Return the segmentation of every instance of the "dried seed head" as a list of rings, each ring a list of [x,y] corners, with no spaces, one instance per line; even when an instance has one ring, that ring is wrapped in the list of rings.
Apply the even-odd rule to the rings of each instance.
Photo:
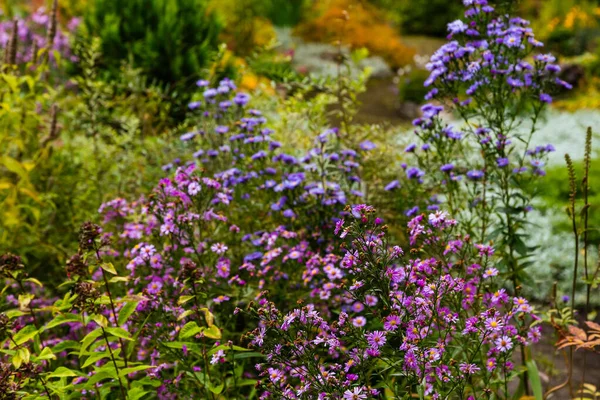
[[[4,339],[5,338],[7,333],[12,330],[13,326],[13,323],[6,314],[2,313],[0,313],[0,339]]]
[[[49,25],[47,35],[47,46],[48,52],[52,48],[54,43],[54,39],[56,35],[57,29],[57,5],[58,1],[54,0],[52,5]]]
[[[80,229],[79,234],[79,245],[80,249],[85,251],[94,249],[95,240],[99,237],[101,232],[99,226],[88,221],[83,224]]]
[[[54,140],[58,137],[57,118],[58,106],[55,104],[51,106],[51,120],[50,127],[48,135],[43,140],[41,145],[44,147],[50,142]]]
[[[13,65],[16,64],[16,58],[18,46],[18,21],[15,19],[13,22],[13,27],[10,39],[7,47],[5,50],[5,64]]]
[[[89,272],[88,265],[80,253],[75,253],[67,262],[66,268],[67,276],[70,278],[77,276],[84,279],[89,276]]]
[[[20,271],[24,269],[24,265],[22,261],[21,257],[18,256],[11,253],[6,253],[0,257],[0,276],[3,276],[9,278],[13,276],[12,272]]]
[[[77,296],[75,302],[74,307],[81,311],[85,311],[89,313],[99,313],[102,307],[94,302],[100,297],[100,293],[95,287],[93,283],[85,281],[81,281],[76,283],[74,291]]]

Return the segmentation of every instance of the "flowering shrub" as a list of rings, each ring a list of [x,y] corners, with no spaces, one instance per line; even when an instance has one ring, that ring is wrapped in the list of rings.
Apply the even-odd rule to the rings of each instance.
[[[45,8],[41,7],[25,19],[17,19],[16,22],[18,30],[16,51],[16,64],[24,64],[30,62],[38,57],[37,52],[42,49],[47,49],[49,40],[52,42],[52,47],[49,52],[49,57],[55,61],[55,51],[62,57],[74,62],[77,60],[71,49],[70,34],[61,29],[56,20],[52,21],[54,17],[52,13],[47,13]],[[14,25],[14,21],[2,21],[0,24],[0,46],[8,51],[11,44],[10,42]],[[76,29],[80,22],[79,18],[72,18],[67,25],[68,32],[72,32]],[[50,29],[53,24],[54,28]]]
[[[348,226],[341,219],[335,230],[340,236],[348,239],[347,249],[340,265],[346,277],[342,293],[353,302],[334,315],[321,315],[312,303],[283,315],[272,302],[254,310],[262,324],[251,334],[253,344],[265,352],[267,361],[259,366],[266,390],[262,398],[320,398],[367,399],[384,393],[400,397],[419,391],[433,398],[462,397],[484,393],[507,397],[506,383],[513,369],[511,355],[516,343],[525,344],[539,339],[540,329],[529,324],[536,319],[526,299],[510,296],[501,288],[493,247],[472,242],[469,237],[454,233],[456,221],[449,218],[447,213],[437,211],[425,219],[422,214],[409,221],[410,248],[405,251],[398,246],[391,246],[386,237],[386,228],[371,206],[360,205],[351,207]]]
[[[343,44],[355,49],[364,47],[374,54],[383,57],[392,68],[398,68],[411,63],[415,50],[404,45],[396,32],[382,18],[378,11],[368,4],[349,0],[337,0],[328,3],[326,8],[317,6],[315,11],[319,16],[298,26],[297,31],[305,40],[324,42],[332,42],[336,40],[341,40]]]
[[[526,347],[539,340],[541,328],[533,307],[521,294],[533,249],[526,245],[527,230],[533,183],[544,175],[544,163],[553,146],[529,146],[537,121],[557,87],[569,85],[556,77],[560,70],[552,56],[534,52],[540,45],[523,19],[510,17],[506,8],[495,9],[484,0],[465,0],[467,20],[449,23],[449,42],[436,52],[427,66],[428,103],[414,122],[419,143],[408,145],[403,176],[386,184],[382,191],[395,197],[381,199],[369,189],[387,173],[383,160],[366,156],[377,147],[353,121],[357,108],[356,95],[365,80],[353,81],[341,74],[345,63],[339,62],[337,80],[315,82],[315,87],[338,103],[332,114],[340,120],[340,130],[327,127],[327,101],[317,97],[309,111],[290,107],[313,87],[292,93],[286,105],[307,118],[292,129],[313,133],[308,147],[275,140],[293,132],[274,132],[263,111],[250,107],[251,97],[226,78],[214,85],[202,79],[184,96],[187,118],[177,129],[179,136],[165,150],[161,179],[140,197],[135,191],[101,204],[98,224],[86,222],[79,229],[77,251],[68,255],[63,285],[47,289],[31,275],[25,259],[10,253],[0,256],[0,276],[3,280],[0,320],[0,395],[10,398],[189,398],[338,399],[399,398],[512,398],[509,382],[518,376],[526,393],[531,385],[538,398],[542,390]],[[89,79],[80,81],[84,105],[79,128],[95,140],[93,159],[99,157],[97,141],[107,129],[99,120],[113,92],[94,80],[95,42],[81,60]],[[7,164],[17,194],[27,166],[15,147],[9,149],[18,163]],[[444,107],[462,118],[463,125],[452,125],[442,115]],[[571,216],[575,215],[575,176],[570,164]],[[367,200],[390,206],[382,215],[391,222],[389,227]],[[586,183],[591,155],[591,131],[586,149]],[[6,100],[21,94],[14,84],[5,91]],[[57,138],[55,113],[50,124],[51,141]],[[2,76],[9,84],[17,79],[9,73]],[[589,275],[585,247],[584,270]],[[524,366],[515,366],[518,353]],[[95,180],[112,178],[99,173]],[[36,132],[37,122],[27,129]]]
[[[560,70],[553,55],[533,53],[543,44],[536,40],[525,19],[508,17],[502,9],[496,10],[484,0],[466,1],[465,21],[457,20],[448,25],[449,41],[436,52],[427,66],[431,74],[424,84],[431,89],[425,99],[442,101],[463,120],[460,126],[449,123],[442,117],[443,106],[433,103],[422,106],[422,117],[413,121],[420,144],[415,143],[408,146],[404,151],[415,155],[417,166],[404,166],[408,180],[406,191],[437,194],[426,208],[437,209],[442,201],[453,216],[465,222],[464,231],[480,242],[499,239],[496,248],[503,256],[503,267],[516,288],[527,275],[522,272],[530,251],[525,245],[523,238],[527,212],[531,209],[531,196],[524,193],[524,187],[534,187],[536,180],[545,175],[544,167],[547,154],[555,150],[552,145],[529,147],[541,113],[552,100],[551,94],[560,86],[570,89],[570,85],[557,77]],[[409,216],[418,211],[418,204],[404,212]],[[399,186],[397,181],[388,184],[387,190],[393,190]]]

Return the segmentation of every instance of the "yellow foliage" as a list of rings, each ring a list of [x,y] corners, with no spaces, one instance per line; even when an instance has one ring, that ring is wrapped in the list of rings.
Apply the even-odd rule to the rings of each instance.
[[[402,43],[398,34],[375,7],[363,1],[357,0],[330,0],[316,3],[313,12],[317,17],[298,26],[296,32],[307,41],[330,42],[342,41],[341,43],[355,49],[366,47],[371,53],[382,57],[395,69],[411,63],[416,51]]]
[[[560,109],[572,112],[582,109],[588,109],[595,110],[600,109],[600,78],[595,77],[591,77],[590,81],[582,87],[572,96],[566,99],[555,102],[554,106],[559,109]]]
[[[586,28],[593,27],[597,24],[596,20],[578,6],[575,6],[568,12],[564,19],[563,26],[567,29],[571,30],[574,28]]]
[[[247,54],[257,47],[262,47],[267,45],[277,37],[272,23],[267,19],[259,15],[253,4],[253,0],[212,0],[209,5],[209,10],[217,12],[225,22],[225,26],[220,39],[227,44],[228,48],[239,54]]]

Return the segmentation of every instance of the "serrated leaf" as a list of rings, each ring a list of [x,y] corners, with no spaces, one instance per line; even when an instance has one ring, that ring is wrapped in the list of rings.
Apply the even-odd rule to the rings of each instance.
[[[140,366],[125,368],[120,369],[119,374],[120,378],[128,374],[149,369],[154,368],[153,366],[149,365],[140,365]]]
[[[19,353],[16,353],[12,358],[11,360],[13,365],[15,369],[19,369],[23,361],[21,358]]]
[[[204,336],[213,339],[221,339],[222,335],[220,330],[217,326],[213,325],[203,330]]]
[[[128,277],[115,276],[116,277],[112,277],[109,281],[110,283],[127,282],[130,280]]]
[[[209,385],[208,387],[211,392],[215,394],[219,394],[223,391],[224,387],[224,384],[222,383],[217,386],[215,386]]]
[[[52,328],[66,323],[81,322],[81,316],[79,315],[69,313],[67,314],[60,314],[55,317],[44,326],[41,329],[41,331],[45,331]]]
[[[83,354],[87,349],[96,339],[102,335],[102,330],[101,328],[97,328],[91,332],[87,334],[81,342],[82,343],[80,349],[79,356],[81,357]]]
[[[49,347],[45,347],[36,358],[36,360],[43,360],[56,359],[56,357],[53,353],[53,352]]]
[[[76,341],[70,340],[66,340],[68,341],[63,341],[52,347],[53,354],[54,353],[59,353],[66,350],[70,349],[74,349],[76,350],[80,348],[80,343]]]
[[[194,299],[194,296],[186,295],[179,297],[178,301],[178,305],[182,305],[191,300]]]
[[[114,379],[114,375],[111,374],[106,371],[100,371],[102,372],[98,372],[90,377],[90,378],[87,382],[88,384],[93,386],[97,383],[103,380],[108,379]]]
[[[131,336],[129,332],[128,332],[122,328],[116,327],[107,327],[106,329],[105,327],[105,331],[111,335],[128,340],[131,340]]]
[[[94,353],[89,356],[83,364],[81,368],[85,368],[93,364],[102,359],[110,357],[110,353],[106,352],[103,352],[99,353]]]
[[[10,348],[12,348],[16,345],[20,345],[35,337],[39,333],[37,329],[36,329],[34,325],[27,325],[18,332],[13,336],[13,340],[10,342],[11,344]]]
[[[105,328],[108,326],[108,322],[107,318],[103,315],[99,314],[96,314],[92,316],[92,320],[96,322],[99,326]]]
[[[208,327],[212,327],[214,324],[214,315],[206,308],[201,308],[200,311],[202,311],[204,313],[206,322],[208,326]]]
[[[31,278],[28,278],[24,279],[24,281],[31,282],[39,286],[39,287],[43,287],[43,285],[38,279],[29,277]]]
[[[121,326],[125,324],[129,318],[135,311],[137,307],[138,303],[137,301],[133,302],[126,302],[118,313],[118,325]]]
[[[109,262],[107,263],[102,263],[100,266],[102,269],[114,275],[117,275],[117,272],[113,264]]]
[[[13,319],[13,318],[21,316],[26,315],[26,313],[20,310],[18,310],[14,309],[16,310],[10,310],[5,313],[9,319]],[[9,287],[8,285],[7,287]]]
[[[181,339],[185,339],[194,336],[199,333],[203,331],[203,328],[199,327],[195,321],[191,321],[187,323],[181,328],[181,329],[179,333],[179,338]]]
[[[193,313],[193,310],[186,310],[178,316],[177,320],[180,321]]]
[[[137,400],[143,397],[150,392],[143,390],[143,388],[139,387],[135,387],[131,389],[130,389],[127,394],[127,398],[130,400]]]
[[[73,371],[65,367],[61,366],[47,376],[47,379],[54,378],[70,377],[74,377],[78,375]]]

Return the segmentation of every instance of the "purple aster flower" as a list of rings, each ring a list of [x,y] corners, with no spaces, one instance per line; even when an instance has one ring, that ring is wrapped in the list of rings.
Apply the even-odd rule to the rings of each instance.
[[[383,331],[375,331],[368,334],[366,334],[366,338],[369,344],[372,348],[378,349],[383,346],[386,342],[386,333]]]
[[[229,127],[227,126],[218,126],[216,127],[215,128],[215,132],[220,134],[224,134],[228,132],[229,131]]]
[[[359,146],[361,150],[367,151],[372,150],[376,148],[376,145],[372,142],[368,140],[364,140],[366,141],[361,142]]]
[[[447,163],[449,164],[442,165],[440,168],[441,171],[444,172],[449,172],[453,170],[454,169],[454,165],[451,163]]]
[[[509,165],[509,162],[508,158],[499,158],[495,161],[497,162],[497,166],[503,168],[501,167],[505,167]]]
[[[389,183],[385,186],[384,190],[389,191],[393,190],[399,187],[400,185],[398,180],[395,180]]]
[[[188,108],[191,110],[194,110],[200,107],[202,103],[199,101],[193,101],[195,102],[191,102],[188,104]]]
[[[415,143],[411,143],[413,144],[409,144],[405,149],[405,152],[409,153],[410,152],[414,152],[415,148],[416,150],[417,145]]]
[[[467,175],[468,178],[475,181],[476,180],[482,179],[484,176],[484,172],[480,170],[470,170],[472,171],[468,171],[466,175]]]
[[[239,92],[241,93],[237,93],[233,100],[234,103],[239,106],[242,107],[248,104],[250,97],[248,94]]]
[[[409,167],[406,172],[408,178],[411,179],[418,179],[425,175],[425,172],[416,167]]]
[[[193,131],[181,135],[180,138],[181,141],[188,141],[190,140],[198,134],[198,132],[197,131]]]
[[[459,20],[455,20],[447,25],[448,31],[452,34],[450,35],[464,32],[468,29],[468,25],[463,22],[463,21]]]
[[[553,100],[551,96],[548,94],[542,92],[539,96],[540,101],[545,102],[543,103],[551,104]]]
[[[218,93],[216,89],[212,88],[208,89],[206,89],[203,94],[204,98],[209,99],[211,99],[217,96]]]
[[[296,216],[296,215],[291,209],[287,209],[283,212],[283,216],[286,218],[295,218]]]
[[[196,85],[199,87],[205,87],[209,85],[209,81],[201,79],[196,82]]]

